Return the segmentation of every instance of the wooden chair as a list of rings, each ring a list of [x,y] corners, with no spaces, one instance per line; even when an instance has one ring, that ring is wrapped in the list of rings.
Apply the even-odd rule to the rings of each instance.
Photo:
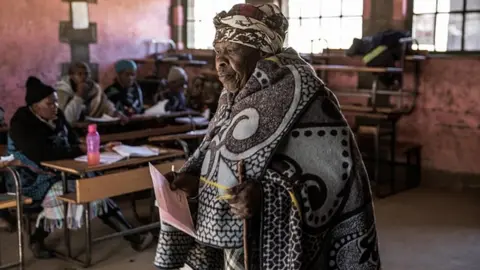
[[[24,230],[23,221],[23,206],[27,204],[31,204],[33,199],[21,196],[22,193],[20,177],[17,171],[13,168],[7,167],[6,170],[8,173],[12,174],[15,184],[15,194],[0,194],[0,210],[12,208],[16,209],[17,230],[18,252],[18,261],[4,265],[0,265],[0,269],[6,269],[11,268],[16,266],[19,270],[25,269],[24,263],[23,228]]]

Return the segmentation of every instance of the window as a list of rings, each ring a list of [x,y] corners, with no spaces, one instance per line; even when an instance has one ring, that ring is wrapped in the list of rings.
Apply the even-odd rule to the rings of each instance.
[[[289,29],[287,37],[286,44],[291,47],[302,53],[319,52],[326,47],[334,49],[348,49],[351,45],[354,38],[362,38],[362,28],[363,0],[288,0],[286,6],[284,6],[284,14],[288,17],[289,23]]]
[[[245,3],[245,0],[196,0],[188,0],[187,13],[187,47],[193,49],[213,49],[212,43],[215,35],[215,28],[213,24],[213,19],[216,14],[222,11],[229,11],[234,4]]]
[[[414,0],[414,9],[412,36],[418,40],[420,49],[439,52],[452,51],[480,51],[480,0]]]

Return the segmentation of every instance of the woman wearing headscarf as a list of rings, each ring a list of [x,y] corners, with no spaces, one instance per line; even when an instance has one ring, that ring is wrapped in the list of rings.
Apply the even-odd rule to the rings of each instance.
[[[114,104],[110,102],[104,92],[99,85],[90,78],[91,74],[90,69],[86,63],[82,62],[77,62],[72,65],[69,70],[69,74],[56,83],[54,87],[58,92],[58,100],[59,108],[64,112],[66,120],[71,124],[84,120],[85,116],[96,118],[100,118],[105,114],[114,117],[118,117],[124,122],[128,121],[127,117],[115,108]]]
[[[11,118],[8,143],[8,152],[25,166],[17,169],[21,177],[23,195],[32,198],[34,203],[40,203],[43,210],[38,216],[36,229],[30,240],[30,246],[34,255],[38,258],[50,258],[53,254],[45,247],[44,240],[52,230],[67,226],[74,230],[80,228],[82,221],[83,205],[69,204],[68,224],[64,224],[64,204],[56,198],[63,195],[63,187],[60,176],[44,170],[41,166],[41,162],[46,161],[65,159],[72,159],[86,153],[85,145],[80,144],[79,140],[72,130],[62,111],[58,109],[58,101],[55,89],[41,82],[38,78],[30,77],[26,84],[26,106],[19,108]],[[106,224],[118,232],[131,228],[114,202],[109,199],[105,199],[90,204],[92,214],[91,218],[98,217]],[[145,237],[137,234],[125,237],[135,250],[143,250],[152,242],[152,235]],[[14,182],[10,176],[7,180],[7,189],[14,191]],[[70,192],[75,192],[75,181],[69,181],[68,188]],[[114,145],[109,144],[107,150]]]
[[[291,48],[282,48],[289,23],[276,5],[271,4],[257,5],[241,4],[235,6],[228,12],[221,12],[214,19],[216,30],[214,45],[216,56],[216,68],[224,89],[220,97],[218,110],[210,123],[205,139],[179,172],[166,175],[173,188],[184,190],[192,201],[198,201],[197,205],[191,205],[195,212],[196,240],[166,224],[162,224],[154,265],[161,269],[181,268],[185,263],[196,269],[262,269],[266,270],[291,269],[380,269],[373,205],[368,177],[352,132],[341,112],[336,98],[316,75],[314,70]],[[244,265],[244,251],[248,252],[248,266]],[[243,219],[247,225],[244,243],[243,238]]]
[[[130,116],[144,113],[144,108],[143,95],[142,90],[136,81],[137,64],[131,60],[120,60],[115,65],[116,77],[115,82],[106,89],[105,92],[110,101],[114,104],[117,110],[125,115]]]
[[[159,100],[166,100],[165,111],[170,112],[175,112],[184,111],[188,108],[186,107],[187,103],[185,94],[188,84],[188,76],[185,70],[180,67],[174,66],[170,68],[167,78],[167,89],[159,94],[160,95]]]

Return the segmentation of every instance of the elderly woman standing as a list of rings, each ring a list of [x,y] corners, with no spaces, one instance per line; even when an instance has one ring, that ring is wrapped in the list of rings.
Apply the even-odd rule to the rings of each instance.
[[[242,4],[234,6],[229,12],[221,12],[214,19],[216,34],[214,44],[216,55],[216,69],[225,88],[220,97],[218,110],[211,122],[205,139],[179,173],[166,175],[173,187],[185,190],[192,200],[198,200],[196,211],[196,240],[163,223],[154,264],[161,269],[181,268],[186,263],[194,269],[304,269],[379,269],[380,265],[373,207],[368,177],[353,135],[339,108],[337,100],[316,75],[314,70],[292,48],[282,49],[288,23],[277,6],[271,4],[257,5]],[[243,242],[243,218],[246,222],[248,230]],[[248,265],[244,265],[244,251],[248,252]]]
[[[101,117],[105,114],[114,117],[119,117],[124,122],[129,121],[127,117],[116,109],[114,104],[110,102],[104,92],[98,84],[91,79],[91,74],[90,69],[86,63],[80,62],[73,64],[69,70],[69,75],[62,78],[54,87],[58,92],[58,100],[59,108],[64,112],[66,120],[71,124],[81,121],[87,116],[97,118]]]
[[[136,77],[137,67],[136,63],[131,60],[120,60],[115,65],[115,70],[117,75],[114,83],[107,88],[106,87],[105,93],[109,99],[115,106],[117,110],[125,115],[130,116],[144,113],[144,108],[143,95],[142,90],[136,81]]]

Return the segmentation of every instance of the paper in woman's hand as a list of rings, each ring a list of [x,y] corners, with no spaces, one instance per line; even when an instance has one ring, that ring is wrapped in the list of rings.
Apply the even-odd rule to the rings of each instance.
[[[178,190],[172,191],[166,178],[151,164],[149,164],[151,178],[152,178],[154,190],[159,210],[161,221],[170,225],[186,233],[195,238],[195,230],[192,217],[190,211],[188,201],[185,192]]]

